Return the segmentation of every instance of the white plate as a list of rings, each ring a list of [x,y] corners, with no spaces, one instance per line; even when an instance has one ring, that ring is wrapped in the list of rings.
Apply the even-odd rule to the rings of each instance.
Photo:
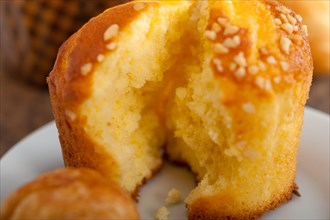
[[[329,219],[329,121],[330,116],[307,107],[305,113],[305,118],[298,157],[298,165],[296,182],[300,187],[299,192],[303,195],[300,198],[294,197],[292,201],[265,215],[262,219]],[[0,162],[1,166],[0,186],[1,192],[0,196],[1,200],[18,187],[27,182],[35,178],[42,173],[56,168],[63,167],[62,157],[56,127],[53,121],[34,132],[14,146],[8,153],[4,155]],[[157,209],[164,205],[167,192],[173,187],[178,188],[186,196],[194,186],[194,179],[190,172],[183,168],[173,166],[167,163],[158,175],[151,180],[141,189],[140,196],[139,209],[142,219],[153,219]],[[182,203],[177,205],[169,207],[170,214],[169,219],[186,219],[186,210],[184,204]]]

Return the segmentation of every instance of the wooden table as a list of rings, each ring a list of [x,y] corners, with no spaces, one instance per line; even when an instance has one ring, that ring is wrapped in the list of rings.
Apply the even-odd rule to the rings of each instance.
[[[1,90],[0,101],[1,106],[0,109],[0,156],[1,156],[22,138],[37,128],[48,122],[53,120],[49,99],[48,90],[36,87],[14,79],[7,74],[0,72],[0,92]],[[326,76],[321,77],[314,77],[313,85],[311,89],[308,105],[316,109],[320,110],[329,114],[330,110],[329,93],[330,81],[330,77]]]

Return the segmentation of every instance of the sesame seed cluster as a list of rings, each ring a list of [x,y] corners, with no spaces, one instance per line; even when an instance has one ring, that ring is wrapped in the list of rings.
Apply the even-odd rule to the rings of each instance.
[[[111,24],[105,31],[103,34],[103,39],[105,43],[105,48],[110,51],[114,51],[117,47],[117,43],[114,41],[117,36],[119,32],[119,25],[117,24]],[[80,70],[81,74],[85,76],[89,74],[91,71],[93,66],[92,62],[89,62],[81,66]],[[98,54],[96,58],[97,62],[102,62],[105,58],[104,54],[100,53],[101,54]]]
[[[228,18],[224,17],[218,17],[211,25],[209,29],[205,31],[206,38],[213,42],[213,51],[216,55],[212,60],[212,64],[220,75],[226,71],[230,72],[236,80],[240,81],[249,76],[249,79],[252,79],[252,83],[260,89],[266,91],[272,91],[273,88],[273,84],[280,84],[281,82],[290,83],[295,82],[292,73],[284,76],[278,75],[267,78],[258,73],[266,71],[269,65],[278,66],[283,72],[289,72],[290,66],[288,62],[284,60],[279,60],[275,58],[266,47],[261,47],[258,51],[261,59],[256,64],[248,64],[246,57],[246,55],[243,50],[239,50],[242,43],[240,32],[241,28],[232,24]],[[300,45],[302,44],[302,38],[299,33],[299,25],[302,21],[302,17],[293,13],[287,8],[283,6],[273,6],[275,11],[274,16],[274,22],[276,26],[280,31],[279,47],[284,56],[289,56],[291,48],[293,44]],[[103,32],[103,42],[104,40],[106,50],[113,51],[117,49],[117,44],[115,40],[119,33],[119,24],[112,24]],[[84,77],[92,71],[93,65],[91,61],[81,66],[80,72]],[[235,53],[231,61],[224,64],[221,59],[221,56],[225,56],[230,53]],[[137,3],[132,6],[134,11],[139,11],[146,7],[144,3]],[[105,55],[101,53],[96,56],[96,61],[100,63],[105,59]],[[304,34],[308,35],[306,25],[300,25],[301,29]],[[252,108],[246,106],[243,108],[248,113],[252,113]],[[218,35],[222,35],[222,42],[217,42]],[[69,118],[74,119],[72,112],[67,114]],[[268,9],[270,10],[272,6],[268,4]]]
[[[289,56],[291,52],[291,47],[294,45],[301,46],[303,41],[299,31],[300,27],[303,33],[308,37],[307,26],[305,25],[300,25],[302,21],[302,17],[299,15],[294,13],[290,10],[284,6],[280,5],[275,7],[275,15],[274,22],[277,28],[281,30],[280,34],[281,34],[279,41],[280,50],[284,55]],[[289,84],[294,82],[294,78],[292,74],[288,74],[283,77],[277,76],[273,77],[273,82],[277,84],[281,83],[282,81]],[[290,66],[288,62],[283,60],[279,61],[279,65],[284,72],[290,72]]]
[[[260,59],[256,64],[250,64],[247,62],[246,55],[243,49],[239,50],[243,46],[240,34],[241,28],[231,24],[229,19],[224,17],[218,17],[215,20],[205,32],[206,38],[213,42],[213,51],[215,55],[212,60],[212,64],[219,75],[229,72],[237,81],[248,80],[252,79],[252,83],[261,90],[271,92],[274,84],[280,84],[282,81],[289,84],[294,82],[294,77],[290,74],[286,74],[285,76],[277,75],[270,77],[263,76],[257,73],[266,72],[268,66],[274,66],[275,68],[279,68],[284,72],[290,73],[290,64],[286,61],[292,50],[292,45],[295,44],[299,46],[302,44],[302,38],[299,32],[299,26],[307,36],[307,29],[306,25],[298,26],[302,22],[302,18],[300,15],[296,15],[287,8],[283,6],[273,6],[275,11],[274,16],[274,22],[276,26],[280,30],[279,48],[284,57],[281,61],[265,47],[258,48]],[[230,53],[235,54],[229,62],[223,63],[222,59],[224,58],[229,59],[225,56]],[[222,42],[218,42],[218,36],[221,34]],[[271,10],[271,5],[268,5],[268,9]]]
[[[103,39],[105,43],[105,48],[109,51],[113,51],[117,49],[118,44],[114,41],[117,36],[118,36],[119,32],[119,25],[117,24],[112,24],[104,31],[103,35]],[[80,71],[81,74],[85,76],[89,74],[92,70],[93,65],[92,62],[89,62],[81,66]],[[144,3],[137,3],[132,6],[134,11],[139,11],[146,7]],[[101,53],[97,55],[96,60],[97,62],[102,63],[105,58],[104,54]]]
[[[112,24],[104,31],[103,36],[103,40],[105,44],[105,48],[109,51],[114,51],[117,47],[117,43],[114,41],[117,36],[118,36],[119,30],[119,25],[117,24]],[[91,62],[87,62],[89,63],[86,63],[81,66],[80,71],[81,75],[86,76],[91,72],[93,67],[93,63]],[[71,121],[74,121],[76,118],[76,116],[74,112],[70,110],[66,109],[65,113]],[[96,61],[100,63],[103,62],[103,61],[105,58],[104,54],[101,53],[96,56]],[[136,5],[136,4],[132,7],[134,7],[134,10],[136,10],[134,6]]]
[[[280,40],[280,47],[283,53],[287,54],[287,56],[290,52],[290,47],[293,43],[299,45],[301,45],[302,41],[302,39],[298,32],[299,30],[299,25],[302,21],[302,17],[299,15],[294,15],[290,10],[283,6],[276,6],[275,9],[279,16],[275,18],[274,17],[274,22],[277,26],[279,28],[284,32],[281,37]],[[307,27],[306,25],[302,25],[301,27],[304,34],[308,35],[307,31]]]
[[[111,25],[107,27],[103,34],[103,42],[104,40],[106,50],[111,51],[112,51],[116,50],[118,45],[115,41],[115,40],[119,33],[120,28],[118,24],[111,24]],[[93,67],[93,63],[91,62],[87,62],[80,67],[80,74],[84,76],[86,76],[92,71]],[[64,114],[73,122],[76,118],[76,114],[72,111],[67,109]],[[144,3],[136,3],[132,6],[134,11],[139,11],[146,7]],[[96,61],[99,63],[103,62],[105,58],[104,54],[101,53],[96,56]]]
[[[231,24],[228,19],[223,17],[219,17],[211,26],[211,29],[205,31],[205,36],[210,40],[214,42],[213,50],[215,54],[220,55],[225,55],[231,52],[229,51],[236,48],[241,44],[241,40],[238,34],[240,28]],[[241,78],[245,76],[245,68],[247,64],[245,57],[243,52],[239,52],[234,58],[234,62],[230,64],[230,68],[234,73],[237,78]],[[217,71],[220,73],[224,72],[224,68],[222,62],[220,58],[214,58],[212,61]],[[216,42],[217,35],[223,34],[224,40],[221,42]]]

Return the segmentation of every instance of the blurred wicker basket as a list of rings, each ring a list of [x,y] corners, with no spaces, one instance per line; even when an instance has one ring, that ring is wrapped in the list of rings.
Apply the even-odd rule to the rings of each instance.
[[[31,0],[17,0],[13,1],[1,1],[1,57],[4,67],[5,72],[36,84],[41,85],[46,85],[46,79],[54,63],[59,46],[73,33],[92,17],[104,11],[105,9],[128,1],[129,0]]]

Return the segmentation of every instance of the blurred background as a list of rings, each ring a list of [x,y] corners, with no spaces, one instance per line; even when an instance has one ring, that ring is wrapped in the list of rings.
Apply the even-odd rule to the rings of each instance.
[[[61,44],[73,33],[92,17],[100,13],[109,7],[126,2],[129,0],[1,0],[0,22],[1,26],[0,71],[0,157],[16,143],[25,136],[44,124],[53,120],[46,81],[46,78],[51,70],[55,60],[57,51]],[[330,110],[330,97],[329,44],[329,1],[308,0],[310,1],[281,1],[302,15],[304,24],[308,24],[311,43],[315,65],[314,78],[309,100],[307,105],[329,114]]]

